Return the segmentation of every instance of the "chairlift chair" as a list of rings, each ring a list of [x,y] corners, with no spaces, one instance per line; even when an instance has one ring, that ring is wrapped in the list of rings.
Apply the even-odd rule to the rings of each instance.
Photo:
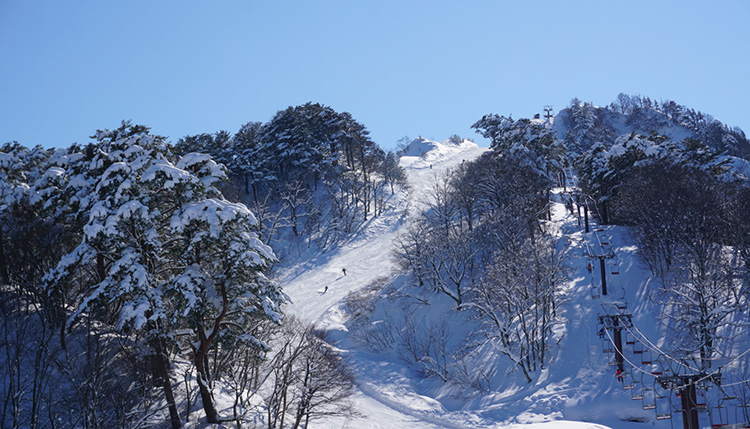
[[[647,387],[644,385],[642,392],[642,409],[646,410],[657,409],[655,404],[656,400],[655,389],[653,388]]]
[[[697,385],[696,387],[696,400],[695,407],[700,411],[706,411],[708,407],[707,406],[706,396],[705,392],[705,388],[697,388]]]
[[[724,429],[729,425],[728,420],[728,411],[727,407],[723,404],[723,400],[720,400],[718,404],[714,407],[714,413],[718,418],[718,423],[713,423],[713,416],[711,416],[711,428],[720,428]]]
[[[645,396],[642,390],[640,391],[639,391],[635,389],[631,390],[631,399],[634,400],[643,400]]]
[[[635,338],[628,332],[626,332],[625,337],[625,344],[628,345],[634,345],[635,343]]]
[[[642,355],[644,351],[642,343],[638,342],[635,342],[633,345],[633,353],[636,355]]]
[[[740,420],[744,420],[744,415],[740,418],[739,409],[749,407],[743,403],[735,407],[735,415],[734,419],[735,423],[729,424],[729,412],[728,407],[724,404],[726,401],[737,400],[738,396],[724,396],[719,401],[716,407],[712,407],[716,410],[715,413],[719,419],[718,423],[712,423],[712,428],[719,429],[743,429],[748,427],[750,425]],[[722,416],[722,408],[724,412]]]
[[[599,288],[592,283],[590,290],[592,299],[598,299],[601,297],[600,293]]]
[[[654,399],[656,418],[658,420],[672,419],[673,406],[672,408],[670,393],[671,395],[671,390],[665,390],[658,381],[654,378]]]
[[[672,416],[671,412],[661,413],[656,412],[656,419],[659,420],[671,419],[672,417]]]

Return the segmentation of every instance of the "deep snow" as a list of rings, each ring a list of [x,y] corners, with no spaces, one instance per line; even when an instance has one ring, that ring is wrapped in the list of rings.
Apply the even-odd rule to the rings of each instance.
[[[650,272],[639,259],[633,239],[624,227],[599,227],[591,218],[592,233],[584,233],[575,216],[563,204],[567,197],[562,189],[554,189],[551,227],[559,232],[561,246],[567,247],[570,278],[567,287],[568,297],[562,308],[566,323],[556,334],[561,340],[553,350],[552,362],[528,385],[500,358],[487,354],[485,364],[496,366],[493,393],[467,396],[464,392],[444,386],[442,382],[420,378],[393,353],[377,353],[367,349],[352,333],[352,316],[346,303],[350,294],[375,295],[370,322],[381,323],[393,312],[416,308],[414,317],[447,319],[454,336],[461,337],[471,326],[470,322],[433,294],[432,306],[408,306],[403,302],[418,295],[409,285],[408,278],[398,275],[391,254],[395,239],[425,203],[432,180],[466,160],[473,160],[486,150],[467,140],[460,144],[416,139],[405,151],[400,163],[407,171],[409,187],[394,194],[387,201],[388,209],[380,216],[371,220],[348,242],[336,248],[321,252],[310,250],[301,257],[277,268],[277,278],[292,301],[286,310],[331,332],[335,346],[341,350],[357,379],[357,390],[352,402],[360,415],[346,420],[339,418],[316,423],[315,427],[432,428],[501,427],[539,429],[665,428],[682,425],[677,412],[672,420],[656,420],[657,413],[670,414],[668,398],[650,401],[647,394],[656,382],[651,373],[666,364],[655,359],[653,365],[643,365],[636,348],[650,340],[656,348],[664,342],[665,331],[653,313]],[[599,314],[631,313],[634,326],[631,336],[645,336],[624,350],[625,359],[638,368],[628,371],[623,384],[616,382],[614,367],[608,364],[614,355],[604,353],[606,341],[597,336]],[[615,253],[616,258],[606,259],[608,294],[602,297],[598,259],[590,260],[588,254]],[[657,410],[643,409],[647,402],[657,402]],[[645,391],[647,399],[632,399]],[[709,424],[705,414],[700,422]]]

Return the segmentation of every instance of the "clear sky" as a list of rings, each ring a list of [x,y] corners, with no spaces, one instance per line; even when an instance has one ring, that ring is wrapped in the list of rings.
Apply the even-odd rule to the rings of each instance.
[[[453,134],[480,139],[469,126],[487,112],[528,118],[550,103],[557,112],[574,97],[605,106],[621,92],[677,101],[750,133],[750,1],[502,1],[382,0],[310,1],[149,1],[0,0],[0,143],[15,140],[25,145],[66,146],[74,142],[86,143],[96,129],[117,127],[123,118],[144,124],[173,141],[187,134],[225,130],[235,132],[247,121],[268,121],[280,109],[312,100],[350,113],[367,127],[376,142],[390,149],[402,135],[443,140]]]

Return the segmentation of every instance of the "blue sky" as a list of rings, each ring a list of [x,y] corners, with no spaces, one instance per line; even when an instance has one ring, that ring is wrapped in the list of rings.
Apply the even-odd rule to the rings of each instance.
[[[96,129],[117,127],[122,119],[131,119],[176,142],[181,136],[225,129],[234,133],[247,121],[267,121],[280,109],[312,100],[350,113],[370,130],[374,141],[390,149],[402,135],[443,140],[453,134],[480,139],[469,126],[487,112],[528,118],[550,103],[557,111],[575,97],[601,105],[611,103],[620,92],[678,101],[750,133],[750,1],[697,2],[693,1],[564,2],[560,1],[268,1],[52,1],[0,0],[0,143],[15,140],[25,145],[66,146],[74,142],[86,143]]]

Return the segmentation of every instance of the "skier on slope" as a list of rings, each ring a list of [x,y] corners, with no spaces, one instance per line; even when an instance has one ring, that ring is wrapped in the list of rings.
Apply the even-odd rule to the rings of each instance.
[[[342,268],[343,275],[346,276],[346,268]]]

